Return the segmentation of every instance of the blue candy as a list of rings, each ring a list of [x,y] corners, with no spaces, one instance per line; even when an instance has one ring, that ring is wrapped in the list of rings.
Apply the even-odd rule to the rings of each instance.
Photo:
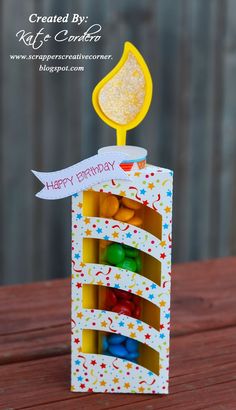
[[[110,353],[114,356],[122,358],[126,357],[128,353],[124,346],[121,344],[114,344],[112,345],[113,344],[109,345],[109,349],[108,349]]]
[[[130,352],[132,353],[128,353],[125,357],[125,359],[132,361],[139,357],[139,352]]]
[[[138,350],[138,341],[128,338],[129,339],[127,339],[125,344],[128,351],[129,352],[137,352]]]
[[[103,336],[102,341],[102,348],[103,352],[107,350],[108,346],[108,344],[107,337],[105,336]]]
[[[121,335],[115,334],[111,335],[108,338],[107,342],[110,344],[114,345],[122,343],[124,340],[125,342],[126,337]]]

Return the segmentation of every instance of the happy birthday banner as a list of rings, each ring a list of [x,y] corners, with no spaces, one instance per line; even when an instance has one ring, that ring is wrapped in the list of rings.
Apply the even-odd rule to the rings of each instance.
[[[40,172],[32,170],[33,174],[44,184],[44,188],[36,194],[37,197],[42,199],[55,200],[71,196],[76,193],[87,189],[99,183],[113,179],[129,180],[130,179],[126,172],[123,171],[120,165],[127,157],[125,154],[116,152],[111,152],[104,154],[97,154],[93,156],[64,169],[53,172]]]

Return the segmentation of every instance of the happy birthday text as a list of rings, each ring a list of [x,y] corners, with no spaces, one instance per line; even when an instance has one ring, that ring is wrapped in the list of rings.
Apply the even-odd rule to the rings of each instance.
[[[75,174],[62,179],[57,179],[50,182],[46,182],[44,187],[48,190],[64,189],[74,185],[74,183],[81,183],[85,180],[90,178],[98,174],[100,174],[106,172],[114,171],[115,161],[111,162],[107,162],[98,164],[96,167],[91,166],[93,167],[86,168],[86,169]]]

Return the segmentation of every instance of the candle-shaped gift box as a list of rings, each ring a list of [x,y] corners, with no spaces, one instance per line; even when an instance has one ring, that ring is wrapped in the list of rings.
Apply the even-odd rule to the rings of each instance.
[[[117,66],[96,87],[93,94],[93,103],[96,111],[105,122],[117,130],[117,146],[103,148],[99,152],[110,164],[111,153],[120,152],[125,155],[125,160],[120,164],[128,179],[112,179],[98,183],[89,189],[75,193],[72,197],[72,390],[81,392],[90,391],[99,392],[168,393],[169,345],[171,246],[172,202],[172,186],[173,174],[170,170],[146,164],[146,150],[138,147],[125,146],[126,131],[136,126],[144,117],[149,107],[152,93],[152,83],[149,71],[142,57],[133,45],[126,43],[123,55]]]

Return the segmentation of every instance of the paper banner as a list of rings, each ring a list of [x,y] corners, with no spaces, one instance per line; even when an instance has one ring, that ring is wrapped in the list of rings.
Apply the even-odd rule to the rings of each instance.
[[[43,199],[54,200],[64,198],[72,195],[76,193],[87,189],[99,183],[113,179],[117,179],[130,180],[129,176],[121,169],[120,165],[127,157],[125,154],[116,152],[112,152],[104,154],[98,154],[86,159],[60,171],[50,172],[40,172],[32,170],[33,174],[44,184],[44,188],[36,194],[37,197]]]

